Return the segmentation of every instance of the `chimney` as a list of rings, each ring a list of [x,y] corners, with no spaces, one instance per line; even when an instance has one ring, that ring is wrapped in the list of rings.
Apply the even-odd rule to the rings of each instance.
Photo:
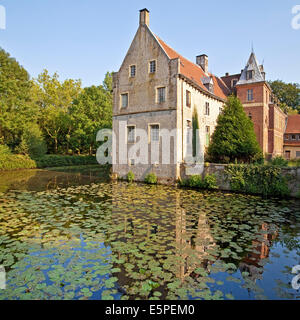
[[[228,77],[229,75],[228,71],[227,73],[226,71],[225,76]]]
[[[208,56],[205,54],[203,54],[196,57],[196,64],[200,66],[207,75],[208,73]]]
[[[266,77],[266,74],[264,70],[264,66],[262,65],[259,66],[259,67],[262,75],[265,81]]]
[[[149,10],[145,8],[145,9],[140,10],[140,26],[145,25],[147,25],[149,28]]]

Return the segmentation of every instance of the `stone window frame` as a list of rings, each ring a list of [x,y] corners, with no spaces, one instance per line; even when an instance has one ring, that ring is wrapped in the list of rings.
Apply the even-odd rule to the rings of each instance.
[[[149,144],[154,143],[160,143],[160,123],[148,123],[148,142]],[[158,142],[157,140],[152,141],[151,131],[151,127],[154,126],[158,126],[159,134],[159,138]]]
[[[129,144],[135,144],[136,142],[136,125],[130,124],[129,123],[126,127],[126,143]],[[129,127],[133,127],[134,129],[134,139],[133,141],[129,141],[128,138],[128,129]]]
[[[136,76],[137,69],[137,65],[135,64],[133,64],[129,66],[129,78],[135,78]],[[132,70],[133,66],[135,68],[134,75],[132,75]]]
[[[155,74],[157,71],[157,59],[151,59],[153,60],[149,60],[148,67],[148,73],[151,74]],[[155,68],[154,68],[155,70],[151,72],[151,63],[155,62],[153,63],[155,63]]]
[[[210,102],[206,101],[205,104],[204,115],[206,116],[210,116]]]
[[[122,92],[120,95],[120,109],[127,109],[129,106],[129,92]],[[126,95],[127,95],[127,106],[125,107],[123,107],[123,96]]]
[[[156,104],[162,104],[167,102],[167,87],[165,86],[157,86],[155,87],[156,93]],[[164,101],[159,101],[159,89],[164,89]]]
[[[192,95],[191,91],[187,90],[186,91],[186,107],[191,108],[192,102]]]

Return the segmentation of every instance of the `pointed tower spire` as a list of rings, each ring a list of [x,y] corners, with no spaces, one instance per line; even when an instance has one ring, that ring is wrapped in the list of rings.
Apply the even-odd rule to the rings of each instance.
[[[237,84],[238,85],[240,84],[253,83],[265,81],[265,77],[263,73],[261,73],[265,71],[261,68],[257,60],[252,46],[252,51],[250,55],[249,59],[246,65],[246,66],[242,72],[240,79]]]

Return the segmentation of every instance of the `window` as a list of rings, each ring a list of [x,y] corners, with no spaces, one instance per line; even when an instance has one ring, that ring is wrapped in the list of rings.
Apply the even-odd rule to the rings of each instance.
[[[187,90],[186,93],[186,105],[187,107],[191,107],[191,92]]]
[[[223,108],[221,107],[219,107],[219,113],[220,115],[223,111]]]
[[[285,140],[289,140],[289,135],[286,135],[284,136]]]
[[[153,124],[155,125],[150,125],[150,141],[153,142],[159,142],[159,125],[157,124]]]
[[[205,115],[209,116],[210,114],[210,107],[209,102],[206,102],[205,107]]]
[[[296,158],[300,158],[300,151],[296,151]]]
[[[210,142],[210,127],[208,126],[206,126],[206,146],[209,146]]]
[[[246,76],[246,80],[251,80],[253,77],[253,71],[251,70],[249,71],[247,71]]]
[[[190,144],[191,143],[192,131],[192,122],[189,120],[187,120],[187,144]]]
[[[129,159],[129,166],[134,166],[135,164],[135,159]]]
[[[237,79],[233,79],[232,82],[231,86],[233,89],[236,85],[238,81]]]
[[[133,65],[131,66],[130,67],[130,77],[135,77],[136,75],[136,67],[137,66]]]
[[[289,160],[290,160],[291,156],[291,151],[287,151],[289,150],[285,151],[285,158]]]
[[[151,63],[150,64],[149,69],[150,73],[155,73],[156,71],[156,61],[154,60],[149,62]]]
[[[249,117],[252,121],[252,115],[253,114],[249,113]]]
[[[296,139],[296,135],[292,135],[291,137],[294,142]]]
[[[249,101],[253,101],[253,89],[249,89],[247,92],[247,100]]]
[[[128,107],[128,93],[124,94],[122,94],[121,97],[122,101],[121,102],[122,108],[124,108]]]
[[[135,135],[135,126],[127,126],[127,142],[130,143],[134,143],[136,138]]]
[[[164,103],[166,99],[164,98],[166,98],[165,95],[165,87],[160,87],[162,88],[158,88],[157,91],[158,103]]]

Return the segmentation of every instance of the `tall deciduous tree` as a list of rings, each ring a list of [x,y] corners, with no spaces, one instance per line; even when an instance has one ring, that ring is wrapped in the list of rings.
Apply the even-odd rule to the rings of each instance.
[[[300,85],[296,83],[284,83],[284,82],[280,80],[275,80],[277,81],[271,81],[269,82],[272,89],[274,93],[278,98],[280,100],[282,109],[286,110],[290,109],[297,110],[300,114]]]
[[[2,49],[0,49],[0,143],[9,145],[13,149],[20,143],[22,134],[25,128],[29,126],[36,121],[37,110],[31,101],[31,89],[32,83],[27,72],[18,62]]]
[[[244,111],[242,104],[238,98],[234,96],[230,96],[227,101],[222,113],[219,115],[218,119],[217,126],[212,137],[212,140],[207,152],[211,161],[218,162],[232,162],[236,160],[246,162],[257,160],[262,158],[262,152],[256,138],[252,121],[249,118]]]

